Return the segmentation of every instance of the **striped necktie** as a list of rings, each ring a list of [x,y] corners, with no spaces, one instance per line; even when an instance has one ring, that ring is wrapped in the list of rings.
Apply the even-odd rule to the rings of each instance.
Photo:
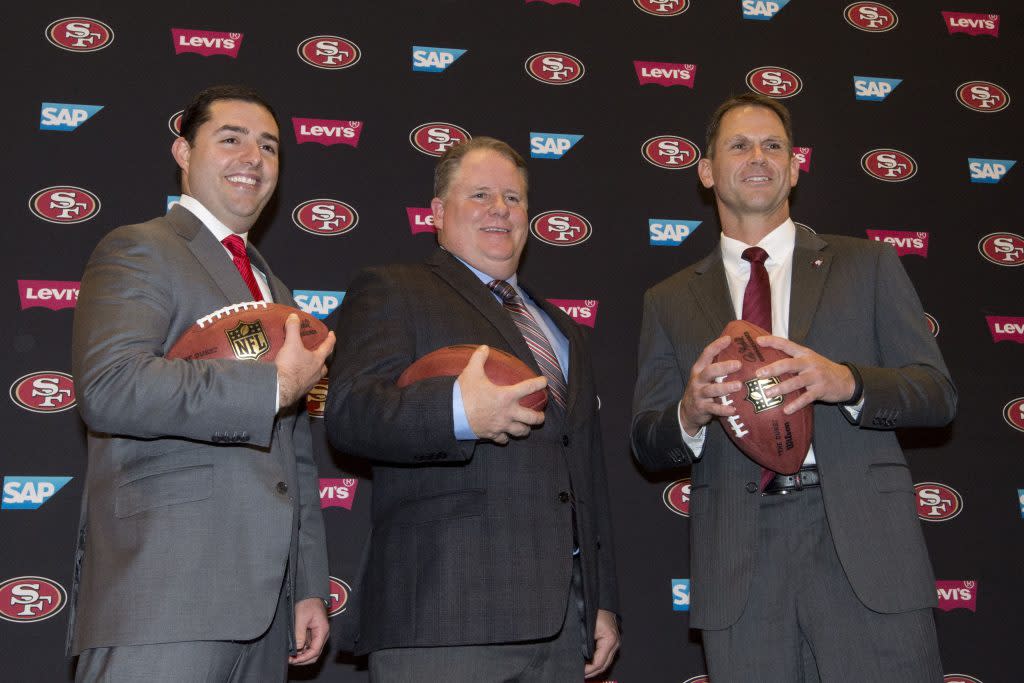
[[[244,242],[240,236],[236,235],[231,235],[222,239],[222,243],[228,250],[232,256],[234,264],[250,291],[255,301],[263,301],[264,297],[256,280]]]
[[[741,258],[750,262],[750,275],[744,294],[742,309],[742,318],[760,327],[768,332],[772,332],[771,292],[769,276],[764,264],[768,257],[767,251],[759,247],[750,247],[742,251]],[[776,473],[770,469],[762,468],[761,479],[761,492],[765,489]]]

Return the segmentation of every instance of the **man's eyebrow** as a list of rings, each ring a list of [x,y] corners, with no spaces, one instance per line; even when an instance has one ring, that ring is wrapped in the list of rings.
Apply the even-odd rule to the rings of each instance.
[[[224,131],[236,132],[243,135],[247,135],[251,132],[247,127],[225,124],[220,127],[216,132],[217,133]],[[268,139],[279,144],[280,142],[278,137],[270,133],[264,132],[259,135],[259,139]]]

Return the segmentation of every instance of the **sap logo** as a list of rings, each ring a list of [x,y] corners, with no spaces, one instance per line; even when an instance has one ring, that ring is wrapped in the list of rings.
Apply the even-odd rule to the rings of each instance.
[[[175,54],[192,53],[208,56],[219,54],[237,58],[244,34],[233,32],[221,32],[185,29],[171,28]]]
[[[293,290],[293,297],[303,311],[319,319],[324,319],[340,305],[344,298],[346,292],[339,291]]]
[[[766,21],[771,19],[784,7],[788,4],[789,0],[766,1],[758,0],[742,0],[741,4],[742,10],[742,14],[745,19]]]
[[[445,70],[466,52],[466,49],[412,46],[412,71],[439,73]]]
[[[678,246],[695,231],[702,221],[651,218],[649,222],[649,244],[653,246]]]
[[[998,183],[1002,178],[1015,164],[1017,160],[1005,160],[974,158],[969,158],[969,168],[972,183],[982,183],[991,184]]]
[[[977,594],[977,582],[972,580],[955,581],[937,580],[936,585],[938,600],[938,608],[943,611],[961,608],[976,612]]]
[[[18,280],[18,284],[21,301],[21,309],[24,310],[35,307],[40,307],[55,310],[66,308],[74,308],[79,297],[80,283],[73,281],[50,281]]]
[[[582,139],[584,135],[548,133],[530,132],[531,158],[559,159],[578,142]]]
[[[40,130],[55,131],[73,131],[104,107],[100,105],[66,104],[44,102],[41,106]]]
[[[547,301],[561,310],[578,324],[593,328],[595,327],[596,319],[599,303],[597,300],[576,300],[548,299]]]
[[[2,509],[38,509],[66,484],[70,481],[73,477],[41,477],[19,476],[5,476],[3,482]]]
[[[168,195],[166,201],[166,211],[170,212],[174,205],[180,203],[181,195]]]
[[[997,343],[1003,341],[1012,341],[1017,343],[1024,344],[1024,317],[996,316],[986,316],[986,320],[990,327],[990,331],[993,339],[993,343]]]
[[[856,100],[883,102],[889,94],[902,82],[902,79],[860,76],[853,76]]]
[[[929,233],[918,231],[870,230],[866,231],[869,239],[889,244],[895,247],[899,256],[911,254],[927,258],[929,238]]]
[[[322,509],[330,507],[341,507],[351,511],[358,484],[358,478],[320,478],[319,483],[319,491]]]
[[[1024,489],[1018,489],[1018,495],[1021,515],[1024,519]]]
[[[690,603],[690,579],[671,579],[673,611],[689,611]]]

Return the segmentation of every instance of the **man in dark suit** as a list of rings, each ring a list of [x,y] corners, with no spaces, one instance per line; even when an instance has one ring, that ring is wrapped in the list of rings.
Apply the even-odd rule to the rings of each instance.
[[[316,660],[329,632],[324,601],[329,591],[326,549],[308,421],[301,400],[322,374],[333,336],[312,352],[302,345],[295,316],[286,324],[286,340],[273,364],[236,360],[168,360],[163,355],[197,319],[231,304],[258,299],[293,305],[291,294],[245,237],[275,189],[278,175],[279,129],[271,108],[249,88],[223,85],[202,91],[182,114],[182,134],[171,150],[181,170],[183,198],[165,217],[116,229],[100,242],[86,267],[74,322],[73,367],[80,410],[87,427],[89,458],[77,548],[68,649],[79,656],[78,681],[284,681],[288,664],[306,664]]]
[[[572,681],[599,674],[609,665],[618,645],[616,582],[601,435],[589,354],[581,329],[558,309],[519,286],[516,273],[528,235],[526,169],[522,157],[502,141],[478,137],[451,149],[438,161],[432,207],[440,248],[422,264],[370,268],[360,273],[350,287],[337,320],[340,344],[332,366],[325,420],[329,438],[339,450],[373,461],[372,537],[364,576],[355,592],[361,600],[361,630],[354,648],[370,655],[371,681],[441,680],[451,683],[494,681]],[[432,377],[399,390],[395,380],[414,361],[435,349],[456,344],[480,345],[459,377]],[[510,352],[543,376],[505,387],[493,385],[482,371],[490,347]],[[518,399],[544,387],[546,377],[551,396],[545,414],[519,406]]]
[[[943,678],[931,609],[936,603],[934,578],[917,515],[912,480],[893,428],[945,425],[955,413],[956,393],[913,287],[890,246],[847,237],[815,235],[790,220],[788,199],[798,173],[788,110],[775,100],[750,93],[726,101],[713,116],[698,177],[714,192],[722,229],[720,245],[708,257],[651,288],[646,294],[631,436],[637,461],[650,472],[692,464],[691,515],[692,626],[702,630],[710,678],[717,682],[848,680],[937,681]],[[785,396],[786,414],[813,403],[814,443],[799,475],[767,475],[735,447],[715,418],[736,414],[720,398],[742,388],[730,375],[740,362],[713,360],[731,341],[719,334],[729,320],[757,317],[775,334],[757,339],[761,346],[778,349],[793,357],[767,366],[762,376],[796,373],[769,393],[769,397]]]

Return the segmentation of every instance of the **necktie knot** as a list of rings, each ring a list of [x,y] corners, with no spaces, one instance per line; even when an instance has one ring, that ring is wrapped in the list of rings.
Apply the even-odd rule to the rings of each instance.
[[[518,296],[518,294],[513,286],[505,280],[494,280],[488,283],[488,287],[494,292],[506,303],[511,303],[515,301]]]
[[[743,251],[741,256],[743,260],[745,260],[753,264],[762,264],[767,260],[769,256],[765,250],[759,247],[750,247]]]

